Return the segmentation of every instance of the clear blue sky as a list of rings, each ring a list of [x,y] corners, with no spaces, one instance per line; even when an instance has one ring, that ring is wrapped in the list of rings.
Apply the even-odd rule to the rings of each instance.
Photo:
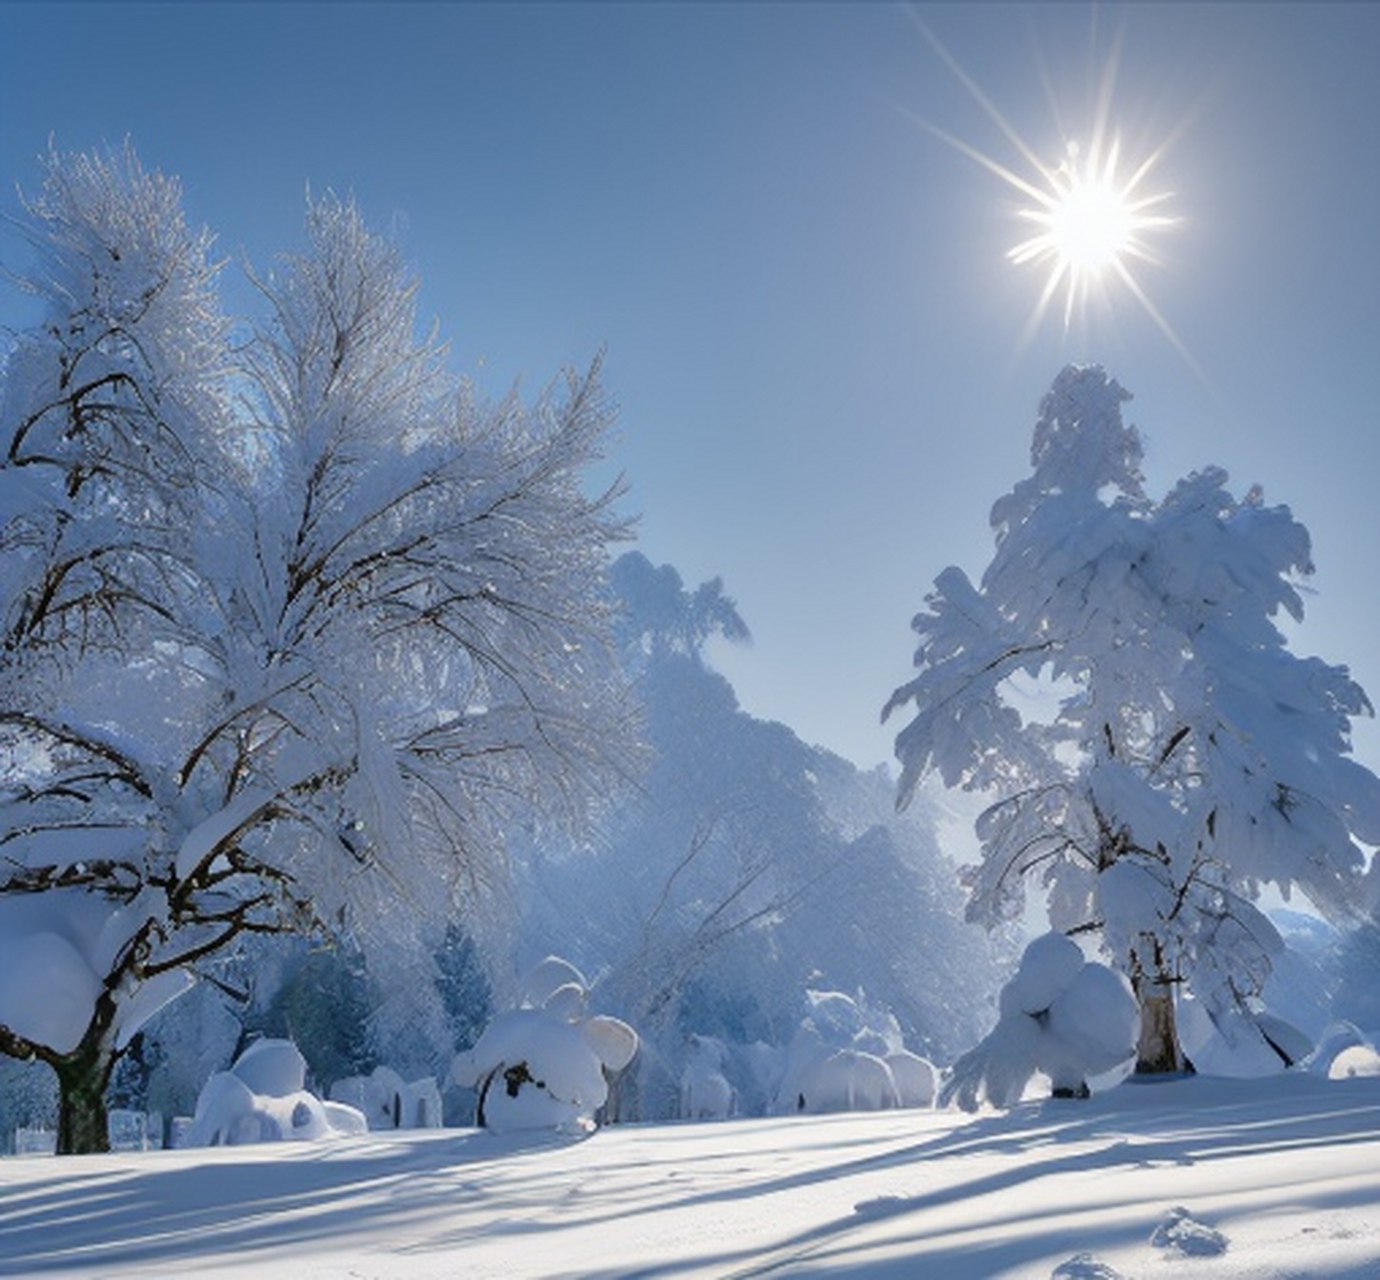
[[[132,138],[146,164],[181,176],[191,217],[216,228],[223,251],[262,263],[296,238],[305,185],[353,192],[376,226],[393,229],[424,282],[423,311],[439,318],[457,366],[497,393],[519,375],[527,389],[607,348],[607,379],[622,409],[614,465],[630,479],[645,554],[676,565],[690,584],[721,572],[757,637],[753,649],[717,656],[747,708],[869,765],[890,757],[890,733],[876,727],[879,706],[911,670],[908,622],[936,573],[950,562],[980,572],[989,552],[988,507],[1024,472],[1037,400],[1066,359],[1100,359],[1136,396],[1129,414],[1146,431],[1153,490],[1206,462],[1227,466],[1239,491],[1258,480],[1313,530],[1318,593],[1296,646],[1350,666],[1380,700],[1376,380],[1380,373],[1380,5],[798,5],[0,4],[0,176],[33,188],[50,134],[64,151]],[[1126,296],[1067,337],[1056,314],[1020,345],[1041,279],[1003,260],[1019,232],[1009,188],[915,122],[922,118],[1013,167],[1023,162],[919,31],[918,14],[1027,142],[1053,163],[1089,120],[1093,85],[1117,33],[1123,42],[1113,118],[1131,152],[1174,138],[1150,185],[1171,190],[1183,225],[1159,241],[1165,262],[1141,277],[1203,377]],[[1380,732],[1358,738],[1367,762],[1380,768]],[[5,294],[0,319],[23,315]]]

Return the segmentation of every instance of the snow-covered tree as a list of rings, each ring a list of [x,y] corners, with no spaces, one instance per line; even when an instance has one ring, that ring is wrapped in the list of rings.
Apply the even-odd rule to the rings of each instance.
[[[1380,840],[1380,781],[1350,757],[1350,720],[1372,708],[1345,668],[1293,654],[1276,621],[1280,611],[1302,619],[1299,580],[1311,571],[1309,537],[1285,506],[1266,506],[1258,488],[1236,499],[1218,467],[1191,474],[1156,502],[1143,489],[1140,434],[1120,414],[1129,394],[1097,367],[1063,369],[1042,404],[1032,443],[1033,473],[993,506],[996,552],[976,587],[960,568],[945,569],[916,619],[918,675],[893,693],[883,717],[911,704],[915,714],[896,739],[902,805],[929,770],[992,801],[976,823],[983,859],[966,872],[970,918],[991,925],[1020,915],[1031,877],[1045,886],[1053,925],[1068,932],[1099,930],[1109,955],[1130,977],[1142,1011],[1137,1068],[1148,1073],[1183,1068],[1173,1017],[1175,985],[1186,979],[1209,1008],[1224,1012],[1258,994],[1281,940],[1254,902],[1262,884],[1302,890],[1319,909],[1340,915],[1357,905],[1367,846]]]
[[[310,931],[342,933],[367,956],[376,981],[391,991],[434,992],[429,981],[390,982],[433,952],[446,917],[472,909],[500,866],[506,829],[539,809],[574,818],[619,759],[628,724],[607,633],[606,544],[623,532],[607,493],[588,496],[582,484],[608,421],[595,367],[525,406],[514,396],[488,407],[444,371],[438,347],[415,336],[415,287],[392,248],[367,230],[353,205],[328,196],[309,205],[306,249],[257,281],[271,312],[232,374],[207,259],[210,238],[185,231],[175,185],[123,154],[54,159],[27,221],[39,260],[31,282],[47,313],[9,358],[0,405],[6,513],[0,686],[0,1051],[52,1064],[62,1087],[61,1150],[104,1145],[103,1095],[112,1064],[143,1020],[233,942],[257,934]]]
[[[523,916],[517,928],[521,963],[553,946],[596,977],[603,1007],[632,1023],[644,1037],[644,1051],[618,1097],[621,1118],[648,1119],[678,1114],[680,1080],[697,1036],[730,1046],[728,1076],[745,1112],[765,1108],[771,1082],[758,1080],[740,1051],[756,1043],[784,1046],[800,1024],[807,990],[822,986],[857,992],[894,1014],[905,1042],[932,1056],[947,1056],[980,1035],[987,1015],[982,1001],[997,979],[988,947],[966,939],[953,867],[940,854],[923,813],[896,816],[886,770],[865,773],[823,749],[804,744],[785,726],[754,719],[739,708],[731,686],[704,658],[704,635],[689,644],[678,621],[695,599],[724,598],[722,586],[686,587],[678,573],[631,551],[615,562],[609,578],[624,599],[618,632],[645,711],[644,730],[652,759],[634,791],[610,806],[587,847],[546,839],[518,863]]]
[[[750,643],[751,633],[732,599],[725,595],[722,577],[714,577],[688,592],[678,571],[671,565],[654,566],[642,553],[630,550],[613,563],[610,575],[611,586],[622,607],[615,628],[624,650],[635,668],[645,665],[646,657],[674,652],[699,660],[705,643],[715,634],[732,643]]]

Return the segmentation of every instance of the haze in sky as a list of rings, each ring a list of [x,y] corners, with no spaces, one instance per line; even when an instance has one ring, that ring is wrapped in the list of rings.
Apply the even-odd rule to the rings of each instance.
[[[752,649],[714,652],[747,708],[868,766],[891,757],[878,709],[910,670],[910,620],[937,572],[955,562],[977,575],[990,555],[990,503],[1024,475],[1037,403],[1065,361],[1099,361],[1136,396],[1126,415],[1146,433],[1151,491],[1211,462],[1289,506],[1313,533],[1317,592],[1295,648],[1344,663],[1380,698],[1375,552],[1380,543],[1374,380],[1380,357],[1380,263],[1373,226],[1380,199],[1380,7],[1354,4],[1112,5],[58,4],[0,5],[0,175],[36,189],[41,152],[133,141],[146,164],[181,176],[191,220],[211,224],[226,255],[264,267],[298,232],[306,187],[354,193],[372,223],[394,233],[422,280],[422,312],[437,315],[458,367],[495,395],[519,378],[527,391],[606,350],[606,378],[622,409],[610,472],[626,473],[643,553],[694,582],[721,573],[757,639]],[[1047,270],[1005,256],[1031,229],[1016,213],[1029,199],[942,134],[1027,179],[1034,173],[1016,138],[1051,169],[1090,134],[1108,61],[1119,50],[1108,118],[1129,164],[1163,148],[1146,185],[1181,222],[1145,235],[1159,261],[1133,267],[1160,320],[1120,286],[1065,325],[1061,295],[1032,326]],[[255,305],[233,262],[225,281],[232,307]],[[0,322],[25,323],[24,299],[5,291]],[[1380,732],[1358,734],[1362,758],[1380,767]],[[23,244],[3,233],[0,262],[22,268]]]

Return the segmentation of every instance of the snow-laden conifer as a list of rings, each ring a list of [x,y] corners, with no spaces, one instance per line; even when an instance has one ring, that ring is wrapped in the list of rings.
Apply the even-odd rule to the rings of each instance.
[[[1193,473],[1156,501],[1144,491],[1141,436],[1121,419],[1127,393],[1098,367],[1063,369],[1042,404],[1032,443],[1032,473],[993,506],[996,553],[976,586],[960,568],[945,569],[915,620],[917,675],[894,692],[883,714],[914,709],[896,740],[902,805],[932,769],[950,786],[981,792],[990,802],[977,821],[982,860],[966,871],[970,918],[990,926],[1021,915],[1032,879],[1044,889],[1056,929],[1100,932],[1107,952],[1131,979],[1142,1010],[1139,1069],[1160,1072],[1184,1066],[1173,1026],[1173,989],[1185,980],[1210,1009],[1224,1012],[1256,996],[1282,943],[1255,901],[1263,884],[1302,890],[1317,907],[1339,915],[1358,905],[1367,848],[1380,840],[1380,781],[1350,757],[1350,723],[1372,707],[1345,668],[1293,653],[1277,622],[1280,612],[1302,619],[1301,581],[1312,571],[1308,533],[1285,506],[1267,506],[1258,487],[1237,499],[1218,467]]]

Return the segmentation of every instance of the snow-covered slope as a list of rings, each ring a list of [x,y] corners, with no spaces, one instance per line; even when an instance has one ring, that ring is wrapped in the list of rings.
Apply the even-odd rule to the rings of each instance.
[[[587,1139],[498,1137],[472,1131],[435,1131],[302,1144],[61,1159],[30,1157],[0,1160],[0,1275],[171,1276],[175,1275],[413,1280],[424,1277],[833,1275],[962,1277],[1022,1276],[1079,1280],[1113,1277],[1374,1277],[1380,1274],[1380,1078],[1337,1081],[1294,1075],[1249,1082],[1194,1080],[1122,1087],[1088,1101],[1045,1102],[976,1117],[913,1111],[603,1129]]]

